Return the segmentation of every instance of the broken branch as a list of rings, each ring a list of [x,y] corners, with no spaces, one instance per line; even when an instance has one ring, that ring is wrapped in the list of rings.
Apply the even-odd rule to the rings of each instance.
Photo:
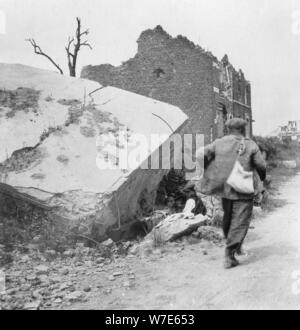
[[[45,57],[57,68],[61,75],[62,74],[63,76],[63,71],[60,67],[50,56],[43,52],[40,46],[36,43],[35,39],[31,38],[32,39],[26,39],[27,42],[30,42],[34,50],[34,53],[38,55],[44,56]]]

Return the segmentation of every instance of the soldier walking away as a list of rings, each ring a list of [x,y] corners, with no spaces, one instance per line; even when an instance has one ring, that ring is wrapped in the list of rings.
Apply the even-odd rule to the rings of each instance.
[[[226,124],[228,131],[228,135],[216,141],[204,148],[204,174],[200,182],[200,192],[207,195],[219,195],[222,199],[222,203],[224,211],[223,226],[224,235],[226,239],[225,268],[228,269],[240,265],[235,255],[241,253],[243,243],[248,231],[252,217],[255,193],[247,194],[235,191],[227,182],[239,154],[239,161],[245,171],[252,172],[257,172],[260,179],[264,182],[266,175],[266,163],[256,143],[249,138],[245,138],[247,121],[239,118],[234,118],[227,121]],[[254,191],[258,190],[258,178],[254,174]]]

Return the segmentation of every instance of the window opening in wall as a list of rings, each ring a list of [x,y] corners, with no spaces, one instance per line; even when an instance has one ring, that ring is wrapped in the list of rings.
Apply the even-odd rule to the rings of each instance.
[[[163,74],[165,74],[164,70],[160,68],[158,68],[153,71],[153,72],[156,76],[156,78],[160,78]]]
[[[227,130],[226,125],[225,126],[228,116],[227,110],[225,105],[221,103],[218,104],[217,121],[217,137],[220,138],[227,134]]]
[[[239,83],[238,88],[238,100],[241,101],[242,97],[242,89]]]

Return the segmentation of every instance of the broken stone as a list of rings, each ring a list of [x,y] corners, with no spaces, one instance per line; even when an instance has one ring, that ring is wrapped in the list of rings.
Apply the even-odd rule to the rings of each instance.
[[[131,247],[129,253],[132,255],[136,255],[138,253],[139,247],[138,245],[133,245],[135,246]]]
[[[63,255],[64,257],[69,258],[73,258],[76,254],[77,253],[73,250],[68,250],[64,252]]]
[[[42,296],[39,290],[37,290],[32,293],[32,297],[36,299],[42,299]]]
[[[65,284],[67,283],[63,283],[59,288],[60,291],[63,291],[68,289],[68,287],[69,289],[71,285]]]
[[[25,304],[23,308],[25,309],[23,310],[37,310],[39,309],[41,305],[41,301],[37,301],[33,302]]]
[[[65,297],[66,300],[70,302],[78,302],[82,300],[85,296],[82,292],[76,291],[74,292],[73,292],[69,294]]]
[[[22,263],[26,263],[30,261],[30,257],[27,255],[26,255],[22,257],[21,260]]]
[[[35,275],[29,275],[25,277],[27,278],[26,279],[29,281],[33,281],[37,280],[37,276]]]
[[[118,277],[123,275],[123,272],[117,272],[113,273],[114,278],[115,277]]]
[[[91,292],[92,289],[91,286],[88,286],[84,287],[83,291],[87,293],[90,292]]]
[[[108,278],[109,281],[114,281],[115,279],[116,278],[112,275],[111,274]]]
[[[37,244],[41,242],[42,240],[41,236],[37,236],[33,238],[32,241],[33,243]]]
[[[22,285],[20,288],[20,291],[24,291],[25,292],[31,290],[31,285],[29,284],[24,284],[26,285]]]
[[[101,257],[99,257],[98,259],[97,257],[96,263],[99,265],[104,263],[105,262],[105,258]]]
[[[49,272],[49,268],[47,266],[41,265],[36,267],[35,266],[35,271],[37,275],[47,275]]]
[[[109,239],[101,243],[102,245],[108,248],[110,248],[114,247],[115,244],[113,240],[111,239]]]
[[[198,229],[207,219],[204,215],[191,216],[187,216],[181,213],[179,214],[175,214],[170,216],[163,220],[160,224],[156,226],[153,232],[148,235],[153,238],[151,239],[165,243],[163,242],[173,241],[183,236],[188,235]]]
[[[69,269],[63,269],[61,273],[61,274],[65,276],[69,274]]]
[[[123,242],[123,247],[126,251],[127,250],[132,246],[132,242],[126,242],[124,244]]]

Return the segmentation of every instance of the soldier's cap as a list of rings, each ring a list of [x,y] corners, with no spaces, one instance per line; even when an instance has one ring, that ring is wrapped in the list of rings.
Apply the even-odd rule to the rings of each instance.
[[[229,119],[226,123],[227,124],[225,124],[227,128],[232,129],[238,129],[245,128],[247,125],[248,124],[246,120],[239,118],[231,118],[233,119]]]

